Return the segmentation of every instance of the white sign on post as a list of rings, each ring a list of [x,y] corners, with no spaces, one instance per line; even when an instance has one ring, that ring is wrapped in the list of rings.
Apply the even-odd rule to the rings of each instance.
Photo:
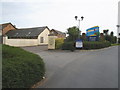
[[[83,47],[83,43],[81,39],[80,40],[76,40],[76,48],[82,48]]]

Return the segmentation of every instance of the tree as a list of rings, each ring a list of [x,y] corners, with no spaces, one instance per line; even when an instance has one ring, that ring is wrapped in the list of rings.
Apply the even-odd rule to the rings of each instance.
[[[107,30],[103,30],[105,40],[109,41],[110,39],[109,34],[108,36],[109,29],[105,29]]]
[[[118,42],[120,45],[120,38],[118,38]]]
[[[100,33],[100,38],[99,39],[100,41],[104,41],[105,39],[104,35],[102,34],[104,33]]]
[[[87,41],[86,34],[84,33],[81,34],[83,35],[79,38],[82,39],[83,41]]]
[[[110,36],[114,37],[112,36],[114,36],[114,32],[112,31],[110,34]]]
[[[68,30],[67,35],[68,33],[68,40],[71,41],[76,41],[74,40],[78,39],[79,33],[79,29],[75,26],[71,27],[67,29]]]
[[[104,36],[108,35],[109,29],[105,29],[107,30],[103,30],[103,33],[106,35]]]
[[[64,43],[62,47],[63,50],[69,50],[73,51],[77,48],[75,48],[75,42],[77,38],[78,40],[79,33],[79,29],[76,27],[75,26],[68,28],[67,31],[68,36],[64,42]]]
[[[105,40],[106,40],[112,43],[116,43],[117,38],[118,37],[114,36],[114,32],[113,31],[109,34],[108,35],[109,30],[107,29],[108,30],[103,30]]]

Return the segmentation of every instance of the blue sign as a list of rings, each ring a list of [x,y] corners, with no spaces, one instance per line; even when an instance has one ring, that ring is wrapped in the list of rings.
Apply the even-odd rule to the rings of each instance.
[[[99,39],[99,37],[97,36],[90,36],[86,38],[89,40],[87,41],[98,41]]]
[[[99,36],[99,27],[97,26],[90,28],[86,30],[86,36]]]
[[[83,47],[83,43],[82,39],[78,39],[77,41],[76,39],[76,48],[82,48]]]

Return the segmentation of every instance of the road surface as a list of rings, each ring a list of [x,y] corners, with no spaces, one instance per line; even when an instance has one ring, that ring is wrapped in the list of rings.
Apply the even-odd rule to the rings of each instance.
[[[39,86],[39,88],[118,88],[118,46],[114,46],[108,48],[97,50],[88,50],[90,51],[82,50],[78,50],[74,52],[66,51],[62,51],[50,50],[50,51],[43,49],[45,50],[39,50],[38,48],[33,50],[32,47],[26,48],[23,49],[30,51],[39,55],[43,58],[46,66],[46,77],[47,77],[44,83]]]

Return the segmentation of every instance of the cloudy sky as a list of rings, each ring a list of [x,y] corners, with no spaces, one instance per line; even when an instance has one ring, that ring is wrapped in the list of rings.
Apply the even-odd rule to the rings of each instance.
[[[120,0],[8,0],[1,0],[0,3],[0,11],[3,11],[1,12],[0,13],[0,23],[5,23],[10,22],[15,25],[19,28],[39,27],[43,26],[47,26],[51,29],[54,29],[59,30],[65,32],[67,31],[67,28],[74,26],[78,26],[78,21],[76,21],[74,17],[77,16],[78,16],[79,19],[82,16],[84,16],[84,20],[80,22],[80,28],[82,31],[82,33],[87,31],[85,30],[87,29],[94,26],[98,26],[100,27],[100,31],[101,33],[103,29],[108,29],[111,31],[109,32],[114,31],[116,36],[117,29],[116,27],[118,20],[118,1],[120,1]]]

